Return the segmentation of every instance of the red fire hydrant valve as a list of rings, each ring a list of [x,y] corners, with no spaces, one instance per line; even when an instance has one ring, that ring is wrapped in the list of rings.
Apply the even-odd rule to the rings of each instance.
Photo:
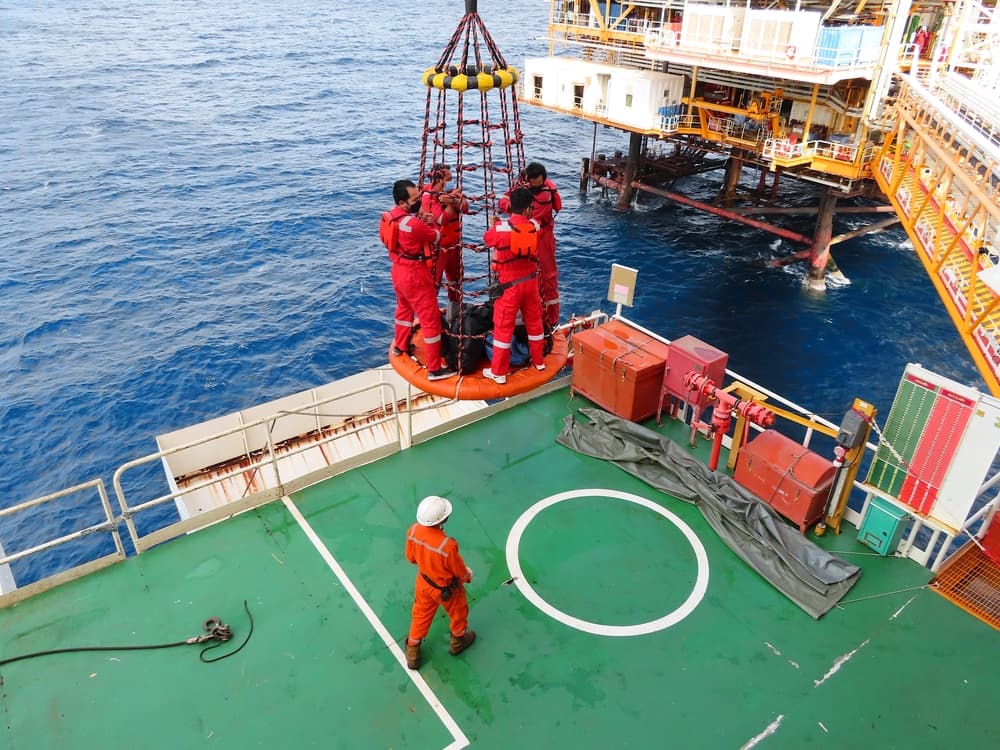
[[[713,434],[713,444],[708,466],[712,471],[717,468],[723,437],[728,431],[731,424],[733,412],[740,414],[753,423],[763,427],[769,427],[774,424],[775,415],[763,405],[752,401],[738,399],[732,394],[719,388],[705,375],[696,371],[685,374],[684,383],[689,390],[697,392],[714,400],[711,424],[697,422],[692,424],[692,429],[704,429]]]

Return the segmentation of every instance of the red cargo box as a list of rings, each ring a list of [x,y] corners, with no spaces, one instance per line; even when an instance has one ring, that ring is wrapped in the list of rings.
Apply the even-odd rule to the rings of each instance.
[[[797,525],[802,532],[823,518],[827,500],[836,469],[831,462],[777,431],[766,430],[742,447],[734,474],[734,480],[769,504],[782,515]]]
[[[612,321],[606,325],[574,334],[573,339],[574,352],[572,386],[573,392],[581,394],[608,411],[627,420],[641,421],[654,415],[656,411],[668,348],[666,344],[618,321]]]

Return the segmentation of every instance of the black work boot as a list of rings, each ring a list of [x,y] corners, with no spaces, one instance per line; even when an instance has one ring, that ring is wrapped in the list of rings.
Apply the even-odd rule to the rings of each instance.
[[[473,644],[476,637],[475,631],[471,630],[467,630],[465,634],[460,636],[451,635],[449,653],[456,656]]]
[[[405,650],[407,665],[408,669],[415,670],[419,669],[421,662],[420,643],[414,644],[407,643],[405,645]]]

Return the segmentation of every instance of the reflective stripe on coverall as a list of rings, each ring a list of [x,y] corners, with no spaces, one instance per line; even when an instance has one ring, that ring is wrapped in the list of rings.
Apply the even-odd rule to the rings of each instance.
[[[393,262],[391,276],[397,299],[394,345],[405,352],[408,348],[415,317],[420,320],[425,344],[426,368],[431,372],[441,368],[441,316],[437,301],[437,292],[431,273],[421,256],[426,255],[425,248],[438,242],[439,232],[415,216],[409,214],[400,206],[392,210],[407,213],[399,222],[399,253],[392,255]]]
[[[409,637],[411,642],[416,642],[426,637],[439,604],[444,608],[450,620],[450,633],[459,638],[465,634],[468,624],[468,602],[463,582],[468,582],[468,569],[459,552],[457,541],[446,535],[441,528],[413,524],[408,531],[405,552],[406,558],[418,567]],[[427,576],[439,586],[446,586],[455,579],[459,580],[447,601],[441,601],[441,591],[424,580],[423,575]]]
[[[493,352],[490,369],[497,376],[509,373],[511,348],[517,313],[521,312],[528,336],[529,350],[532,364],[539,365],[544,363],[542,309],[537,278],[532,278],[505,289],[502,296],[494,302]],[[497,223],[484,234],[485,246],[494,248],[498,279],[502,283],[511,282],[526,277],[537,270],[536,260],[532,257],[515,257],[511,251],[511,240],[512,226],[536,233],[540,240],[537,223],[522,216],[512,215],[509,220]]]
[[[539,229],[538,249],[539,285],[543,308],[544,319],[553,327],[558,326],[560,307],[558,288],[558,271],[556,261],[556,243],[554,233],[554,224],[555,214],[562,210],[562,201],[557,187],[550,179],[546,179],[538,193],[533,193],[532,218],[538,223]],[[498,211],[509,212],[509,192],[498,201]],[[520,184],[515,187],[528,187]]]

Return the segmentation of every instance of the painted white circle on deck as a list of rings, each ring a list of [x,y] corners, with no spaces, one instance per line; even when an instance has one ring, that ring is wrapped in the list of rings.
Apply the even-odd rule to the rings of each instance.
[[[648,499],[620,491],[605,489],[584,489],[569,491],[545,498],[526,510],[513,525],[506,544],[506,559],[514,583],[527,600],[554,619],[576,629],[597,635],[619,637],[641,635],[668,628],[683,619],[697,607],[707,590],[709,578],[709,566],[706,552],[699,538],[687,524],[672,512]],[[558,503],[581,497],[604,497],[624,500],[647,508],[666,518],[678,528],[692,546],[697,563],[697,576],[691,593],[678,608],[660,618],[640,624],[623,626],[598,624],[574,617],[552,606],[537,593],[526,580],[519,562],[519,547],[522,535],[529,524],[538,514],[547,508]]]

